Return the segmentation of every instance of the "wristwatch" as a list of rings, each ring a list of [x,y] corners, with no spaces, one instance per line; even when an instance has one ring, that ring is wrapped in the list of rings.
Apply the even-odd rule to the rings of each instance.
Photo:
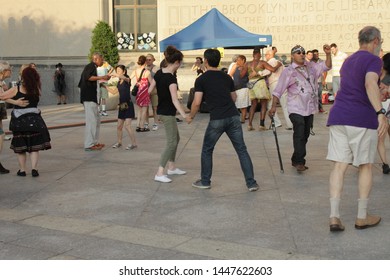
[[[376,112],[377,115],[382,114],[386,115],[384,114],[386,114],[386,110],[383,108],[380,109],[380,110]]]

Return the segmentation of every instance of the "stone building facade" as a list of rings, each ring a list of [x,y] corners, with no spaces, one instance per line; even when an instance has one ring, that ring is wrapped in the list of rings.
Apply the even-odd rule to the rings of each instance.
[[[294,44],[301,44],[307,49],[318,48],[321,52],[321,46],[325,43],[336,43],[343,52],[351,53],[357,49],[357,33],[364,25],[375,25],[381,29],[384,40],[383,48],[385,52],[390,50],[390,6],[390,0],[347,0],[343,1],[307,0],[248,0],[244,1],[230,0],[221,1],[213,0],[133,0],[69,0],[65,1],[45,0],[19,0],[17,1],[3,1],[1,5],[0,24],[0,60],[8,60],[15,68],[25,63],[35,62],[42,76],[45,96],[42,100],[43,104],[54,104],[56,99],[52,91],[53,87],[52,78],[55,63],[61,62],[67,74],[68,94],[70,102],[78,102],[78,94],[77,83],[83,66],[88,63],[87,57],[91,43],[91,32],[98,20],[103,20],[110,24],[117,35],[120,54],[120,63],[127,65],[130,69],[134,68],[134,63],[140,54],[153,53],[159,63],[161,56],[158,47],[158,41],[164,39],[185,27],[215,7],[231,20],[248,31],[261,34],[271,34],[273,38],[273,45],[277,46],[279,53],[288,56],[289,51]],[[179,74],[179,80],[183,90],[188,90],[192,83],[195,75],[189,70],[196,56],[202,55],[203,50],[185,51],[185,63]],[[251,51],[225,50],[224,63],[228,63],[232,55],[239,52],[250,57]],[[12,79],[17,79],[16,70]]]

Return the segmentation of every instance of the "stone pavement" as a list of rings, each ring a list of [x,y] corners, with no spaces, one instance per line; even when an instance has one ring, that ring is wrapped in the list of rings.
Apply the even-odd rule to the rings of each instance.
[[[191,125],[179,124],[181,138],[177,156],[177,166],[187,171],[187,176],[172,176],[173,182],[169,184],[158,183],[153,180],[161,152],[165,144],[165,134],[162,125],[157,132],[137,133],[138,149],[130,151],[110,148],[116,141],[116,112],[112,110],[101,128],[101,141],[107,145],[102,151],[88,152],[83,151],[84,120],[83,107],[79,104],[41,107],[45,121],[51,129],[52,150],[40,152],[39,177],[33,178],[29,169],[25,178],[16,176],[18,168],[16,157],[9,148],[10,141],[5,141],[1,161],[12,173],[0,176],[0,259],[42,260],[47,259],[183,259],[390,259],[390,209],[388,205],[390,194],[389,175],[382,175],[378,157],[374,170],[374,188],[371,195],[370,212],[381,215],[383,220],[378,227],[360,231],[353,228],[357,207],[357,168],[350,167],[347,172],[341,212],[346,231],[339,233],[330,233],[328,225],[329,208],[328,181],[331,164],[325,160],[329,132],[325,125],[327,114],[320,114],[315,117],[314,135],[309,138],[307,160],[308,170],[301,175],[296,172],[289,161],[292,151],[292,132],[279,127],[277,131],[285,172],[280,173],[273,131],[247,131],[244,124],[244,137],[255,168],[255,176],[262,189],[256,192],[248,192],[234,149],[226,136],[221,138],[215,149],[212,187],[209,191],[192,188],[191,183],[199,177],[201,145],[209,114],[199,114]],[[125,134],[123,145],[128,145],[128,138]],[[385,144],[389,155],[389,141]]]

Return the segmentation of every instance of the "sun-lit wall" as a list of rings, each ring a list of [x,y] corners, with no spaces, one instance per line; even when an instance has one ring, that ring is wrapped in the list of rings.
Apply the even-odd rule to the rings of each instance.
[[[264,34],[271,34],[273,38],[273,45],[276,45],[280,53],[288,53],[295,44],[300,44],[309,49],[317,48],[321,50],[324,43],[336,43],[343,52],[355,52],[358,46],[357,39],[358,30],[367,25],[375,25],[381,30],[384,40],[383,49],[390,52],[390,0],[344,0],[340,1],[334,0],[247,0],[243,1],[231,0],[218,1],[214,0],[182,1],[184,0],[160,0],[158,8],[159,18],[159,36],[161,40],[179,31],[203,15],[212,8],[216,8],[234,22],[243,28],[253,33]]]
[[[280,53],[288,53],[292,46],[298,43],[309,49],[316,48],[320,49],[323,43],[337,43],[340,50],[351,53],[357,49],[357,33],[362,26],[369,25],[375,25],[381,29],[384,40],[383,50],[390,51],[390,0],[345,0],[341,1],[329,0],[248,0],[244,1],[230,0],[219,1],[215,0],[158,0],[158,39],[162,40],[189,25],[214,7],[218,8],[223,14],[240,26],[253,33],[271,34],[273,38],[273,45],[277,46]],[[32,57],[40,59],[49,59],[53,57],[75,58],[80,57],[85,57],[89,50],[90,46],[91,31],[98,20],[103,19],[114,27],[112,15],[113,0],[68,0],[64,1],[48,0],[18,0],[16,1],[2,1],[0,17],[0,57],[15,58]],[[123,57],[136,57],[137,53],[131,55],[127,54]]]
[[[23,58],[29,58],[46,59],[52,57],[84,57],[88,54],[91,43],[91,31],[99,19],[103,19],[104,13],[102,10],[104,1],[98,0],[68,0],[64,1],[46,0],[19,0],[15,1],[2,1],[0,17],[0,32],[1,36],[0,45],[0,57]]]
[[[251,32],[261,34],[271,34],[273,38],[273,45],[277,46],[279,55],[283,54],[289,59],[288,53],[295,44],[302,44],[307,50],[317,48],[321,52],[323,43],[336,43],[341,51],[351,53],[358,50],[357,33],[363,26],[374,25],[380,28],[384,41],[383,48],[386,53],[390,50],[390,0],[259,0],[247,0],[243,1],[231,0],[157,0],[157,19],[146,18],[142,20],[157,20],[158,24],[157,39],[162,40],[184,28],[215,7],[226,16],[241,27]],[[98,20],[104,20],[115,27],[113,16],[113,0],[20,0],[8,1],[2,0],[0,14],[0,60],[7,60],[16,67],[24,63],[34,62],[38,64],[45,83],[45,92],[52,92],[52,71],[55,64],[60,62],[65,65],[68,76],[68,89],[74,100],[78,100],[78,90],[77,85],[82,68],[88,61],[87,57],[91,44],[91,32]],[[195,57],[202,54],[202,50],[185,51],[184,65],[179,71],[180,88],[186,90],[193,85],[194,75],[190,69]],[[120,62],[134,69],[138,56],[147,52],[120,52]],[[225,50],[224,64],[228,63],[237,50]],[[239,52],[251,59],[251,50],[244,50]],[[158,65],[162,57],[162,54],[155,53]],[[50,96],[54,101],[56,96]]]

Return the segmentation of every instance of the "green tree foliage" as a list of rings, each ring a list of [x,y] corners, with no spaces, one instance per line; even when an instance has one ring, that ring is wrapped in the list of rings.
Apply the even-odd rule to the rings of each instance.
[[[90,49],[89,58],[91,61],[93,52],[98,52],[102,54],[104,58],[110,65],[114,66],[118,63],[119,59],[119,54],[118,52],[116,38],[114,33],[111,28],[107,23],[102,21],[98,21],[95,27],[92,32],[92,45]]]

